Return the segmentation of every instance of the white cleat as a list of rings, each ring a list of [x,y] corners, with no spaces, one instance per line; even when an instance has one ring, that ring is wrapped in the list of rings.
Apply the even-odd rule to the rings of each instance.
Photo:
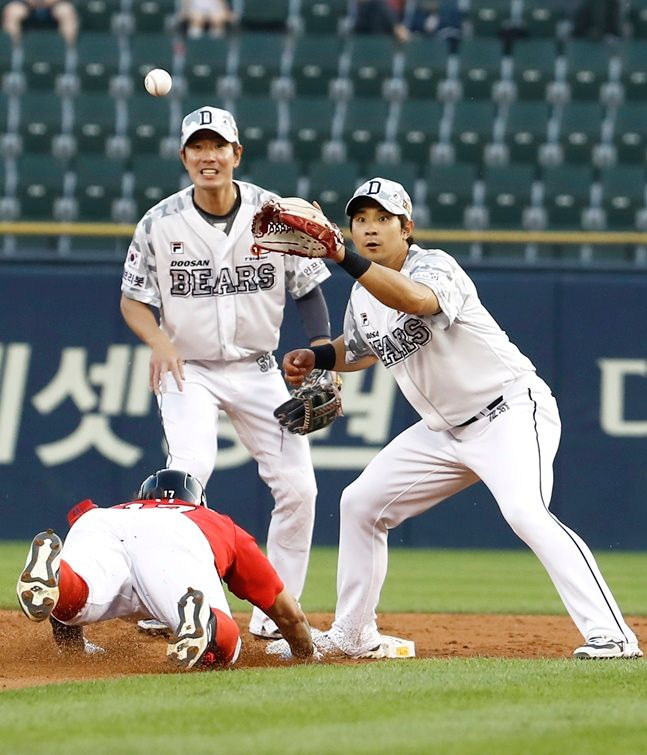
[[[597,636],[589,638],[586,643],[575,650],[573,656],[580,659],[598,659],[621,658],[631,658],[642,657],[643,653],[639,647],[637,642],[626,642],[603,636]]]
[[[62,545],[61,539],[51,529],[37,534],[31,544],[25,567],[19,578],[16,589],[19,604],[26,617],[33,621],[40,622],[48,618],[54,609],[59,599],[59,574]]]
[[[216,628],[215,618],[201,591],[189,587],[187,592],[178,602],[179,623],[175,635],[170,641],[167,648],[167,656],[170,661],[181,667],[191,668],[200,663],[204,657],[215,636]]]

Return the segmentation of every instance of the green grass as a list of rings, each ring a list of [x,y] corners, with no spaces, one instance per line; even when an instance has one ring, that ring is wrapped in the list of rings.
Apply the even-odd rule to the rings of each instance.
[[[233,670],[228,672],[148,676],[8,691],[0,693],[0,724],[3,753],[184,753],[412,753],[560,755],[644,753],[647,740],[647,661],[583,662],[572,660],[507,660],[476,658],[391,661],[344,666],[323,664],[276,669]],[[392,550],[380,611],[527,613],[565,613],[543,568],[529,551],[496,551]],[[647,614],[644,592],[647,553],[596,553],[600,565],[625,614]],[[302,603],[307,612],[334,610],[336,549],[318,548],[313,553],[307,587]],[[14,585],[26,553],[27,543],[0,543],[0,606],[15,608]],[[246,606],[232,598],[233,610]]]

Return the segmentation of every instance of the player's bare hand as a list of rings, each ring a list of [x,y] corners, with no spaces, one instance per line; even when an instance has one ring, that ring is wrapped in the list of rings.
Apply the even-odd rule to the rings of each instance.
[[[165,382],[169,372],[181,392],[183,390],[184,372],[184,363],[173,346],[167,338],[166,342],[162,342],[154,346],[151,355],[149,367],[149,388],[156,396],[165,391]]]
[[[314,368],[315,357],[314,352],[310,349],[296,349],[285,354],[282,364],[285,380],[293,386],[298,386],[302,384],[305,378]]]

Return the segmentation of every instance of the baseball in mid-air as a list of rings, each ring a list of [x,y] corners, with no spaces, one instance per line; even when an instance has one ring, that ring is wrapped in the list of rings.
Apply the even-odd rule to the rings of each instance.
[[[144,85],[148,93],[154,96],[164,96],[172,89],[172,77],[165,69],[152,69],[146,76],[144,80]]]

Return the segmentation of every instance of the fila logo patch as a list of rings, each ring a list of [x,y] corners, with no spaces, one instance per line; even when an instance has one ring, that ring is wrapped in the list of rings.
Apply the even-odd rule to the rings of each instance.
[[[183,242],[179,241],[170,241],[171,254],[183,254],[184,248]]]

